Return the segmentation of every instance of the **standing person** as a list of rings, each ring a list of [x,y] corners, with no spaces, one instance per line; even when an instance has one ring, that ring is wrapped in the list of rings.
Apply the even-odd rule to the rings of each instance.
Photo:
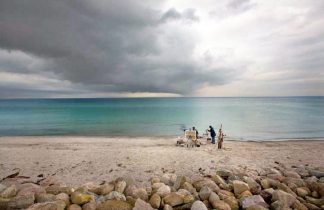
[[[210,125],[209,128],[209,130],[208,130],[210,133],[212,141],[210,142],[213,144],[215,144],[215,141],[216,133],[213,127]]]
[[[218,149],[222,149],[222,146],[225,134],[223,133],[222,128],[222,124],[221,127],[218,132]]]
[[[196,137],[196,140],[198,140],[198,132],[195,127],[192,127],[192,130],[195,131],[196,136],[195,134]]]
[[[217,143],[218,145],[218,149],[222,149],[224,137],[224,135],[221,127],[218,131],[218,139]]]

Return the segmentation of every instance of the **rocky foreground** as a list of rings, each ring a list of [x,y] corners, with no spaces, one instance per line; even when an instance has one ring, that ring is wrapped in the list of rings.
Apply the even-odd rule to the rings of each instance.
[[[161,177],[152,177],[150,187],[138,187],[134,180],[130,177],[119,178],[111,182],[93,183],[87,183],[75,189],[58,182],[54,177],[40,178],[32,181],[30,178],[16,175],[3,179],[0,184],[0,209],[57,210],[96,210],[142,210],[161,209],[165,210],[178,209],[205,210],[209,209],[228,210],[248,209],[246,210],[281,209],[312,210],[324,209],[324,168],[309,168],[305,166],[295,166],[288,168],[278,163],[278,167],[265,169],[260,172],[256,171],[252,172],[242,169],[233,171],[219,170],[209,175],[201,175],[191,179],[173,174],[165,174]]]

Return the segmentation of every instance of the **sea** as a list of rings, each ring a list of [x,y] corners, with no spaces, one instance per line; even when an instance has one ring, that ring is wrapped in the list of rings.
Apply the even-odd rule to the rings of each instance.
[[[172,137],[182,136],[184,130],[195,126],[202,135],[210,125],[217,129],[222,125],[227,140],[238,140],[255,141],[289,139],[324,139],[324,97],[207,97],[173,97],[171,98],[103,98],[71,99],[0,99],[0,136],[120,136],[141,137],[145,136]]]

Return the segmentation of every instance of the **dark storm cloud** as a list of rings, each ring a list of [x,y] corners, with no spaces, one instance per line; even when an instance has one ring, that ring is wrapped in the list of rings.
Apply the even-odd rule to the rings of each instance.
[[[195,15],[195,9],[190,8],[185,10],[181,13],[174,8],[170,8],[169,10],[165,12],[161,18],[161,22],[164,22],[173,20],[177,20],[194,21],[199,21],[199,17]]]
[[[184,53],[179,49],[179,57],[187,56],[186,62],[178,62],[177,57],[170,59],[165,58],[165,49],[161,32],[161,20],[165,22],[174,19],[183,19],[193,21],[199,20],[193,9],[187,9],[181,13],[174,9],[165,12],[157,10],[153,7],[131,1],[101,1],[31,0],[27,1],[15,0],[1,0],[0,5],[0,49],[21,51],[42,60],[43,64],[35,67],[32,71],[41,73],[50,72],[62,80],[67,80],[74,84],[82,85],[83,88],[91,90],[101,89],[102,91],[155,92],[166,92],[184,94],[190,93],[193,89],[207,83],[220,84],[225,82],[221,74],[209,74],[207,70],[216,70],[204,64],[198,64],[190,59],[194,45]],[[14,65],[2,62],[0,71],[17,71]],[[179,38],[179,46],[183,41]],[[27,73],[31,68],[25,68]]]

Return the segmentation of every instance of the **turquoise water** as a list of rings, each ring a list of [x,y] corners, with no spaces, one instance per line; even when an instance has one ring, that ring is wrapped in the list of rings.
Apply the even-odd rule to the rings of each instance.
[[[227,139],[260,140],[288,138],[317,138],[324,137],[324,97],[272,97],[268,98],[122,98],[100,99],[30,99],[0,100],[0,136],[39,135],[67,135],[144,136],[175,136],[183,134],[182,129],[196,126],[201,133],[210,125],[218,128],[222,122]]]

